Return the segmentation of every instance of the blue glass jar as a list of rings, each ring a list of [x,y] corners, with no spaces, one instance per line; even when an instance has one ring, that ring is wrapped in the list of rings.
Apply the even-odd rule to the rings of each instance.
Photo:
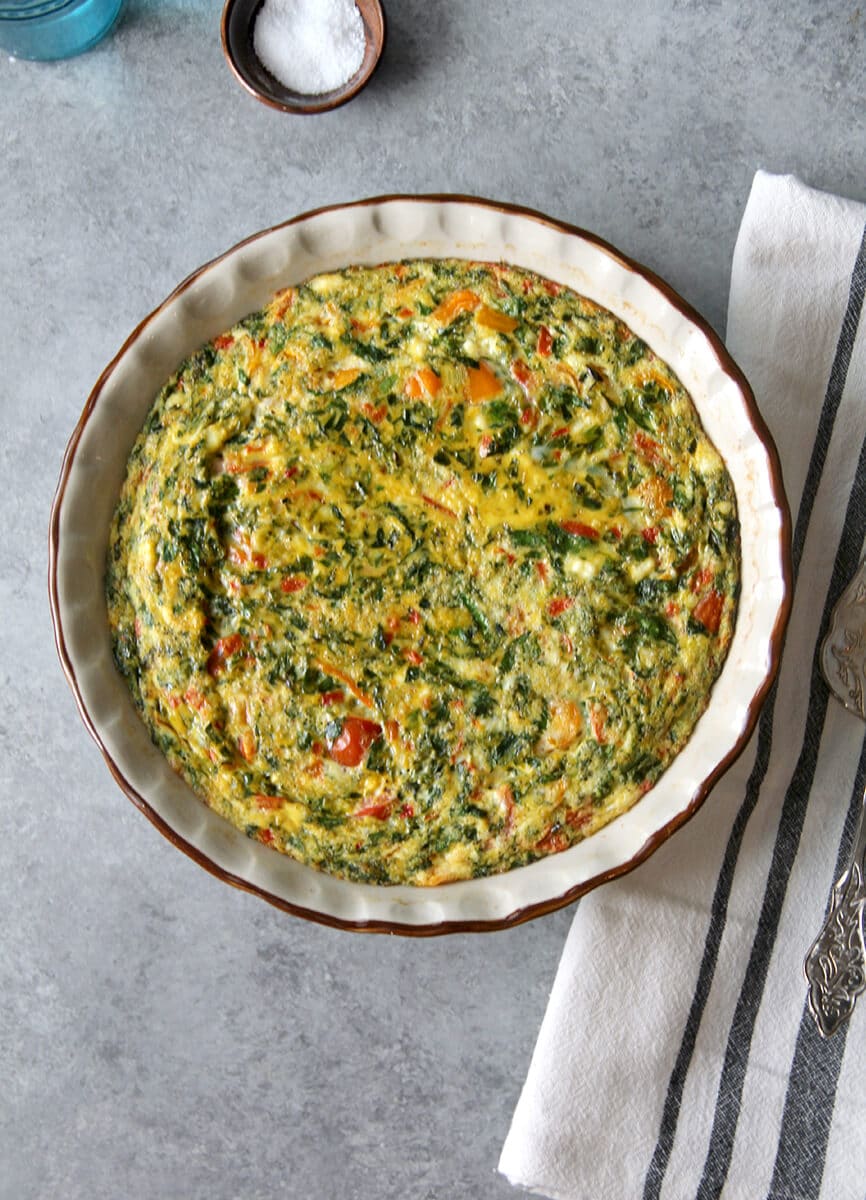
[[[123,0],[0,0],[0,48],[16,57],[35,60],[48,60],[64,58],[83,52],[93,46],[107,34],[117,19]]]

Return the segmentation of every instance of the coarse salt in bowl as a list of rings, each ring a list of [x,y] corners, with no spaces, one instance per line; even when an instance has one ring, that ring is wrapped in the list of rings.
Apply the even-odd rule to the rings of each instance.
[[[253,44],[255,52],[264,67],[289,89],[302,94],[319,95],[336,89],[346,84],[360,68],[364,57],[365,41],[363,21],[354,0],[265,0],[255,20],[253,31]]]

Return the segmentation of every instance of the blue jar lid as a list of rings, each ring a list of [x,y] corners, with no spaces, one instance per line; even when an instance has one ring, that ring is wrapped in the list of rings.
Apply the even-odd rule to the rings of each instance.
[[[122,0],[0,0],[0,47],[15,57],[36,60],[48,60],[65,58],[85,51],[101,40],[111,29],[121,9]]]

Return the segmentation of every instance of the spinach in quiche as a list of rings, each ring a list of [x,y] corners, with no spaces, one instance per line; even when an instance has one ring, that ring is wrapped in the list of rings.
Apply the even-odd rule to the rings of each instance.
[[[639,800],[684,745],[706,704],[732,638],[740,574],[737,513],[732,482],[676,375],[616,317],[564,287],[512,266],[448,260],[347,268],[291,288],[190,357],[163,387],[132,452],[109,543],[107,598],[116,659],[154,740],[196,793],[237,827],[295,858],[348,879],[384,884],[435,884],[514,868],[586,838]]]

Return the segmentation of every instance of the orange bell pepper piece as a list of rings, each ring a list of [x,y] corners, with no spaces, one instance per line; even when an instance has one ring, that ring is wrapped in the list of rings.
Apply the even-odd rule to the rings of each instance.
[[[480,297],[471,290],[463,289],[452,293],[443,300],[434,311],[432,315],[435,320],[447,325],[463,312],[473,311],[481,305]]]
[[[468,395],[471,402],[478,403],[492,398],[502,392],[502,382],[489,366],[482,362],[477,368],[467,367],[468,387]]]
[[[476,320],[479,325],[497,332],[509,333],[513,331],[519,323],[517,319],[483,304],[476,312]]]
[[[441,378],[430,368],[425,366],[417,370],[407,379],[404,389],[406,395],[413,399],[419,399],[425,396],[432,398],[438,394],[441,386]]]

